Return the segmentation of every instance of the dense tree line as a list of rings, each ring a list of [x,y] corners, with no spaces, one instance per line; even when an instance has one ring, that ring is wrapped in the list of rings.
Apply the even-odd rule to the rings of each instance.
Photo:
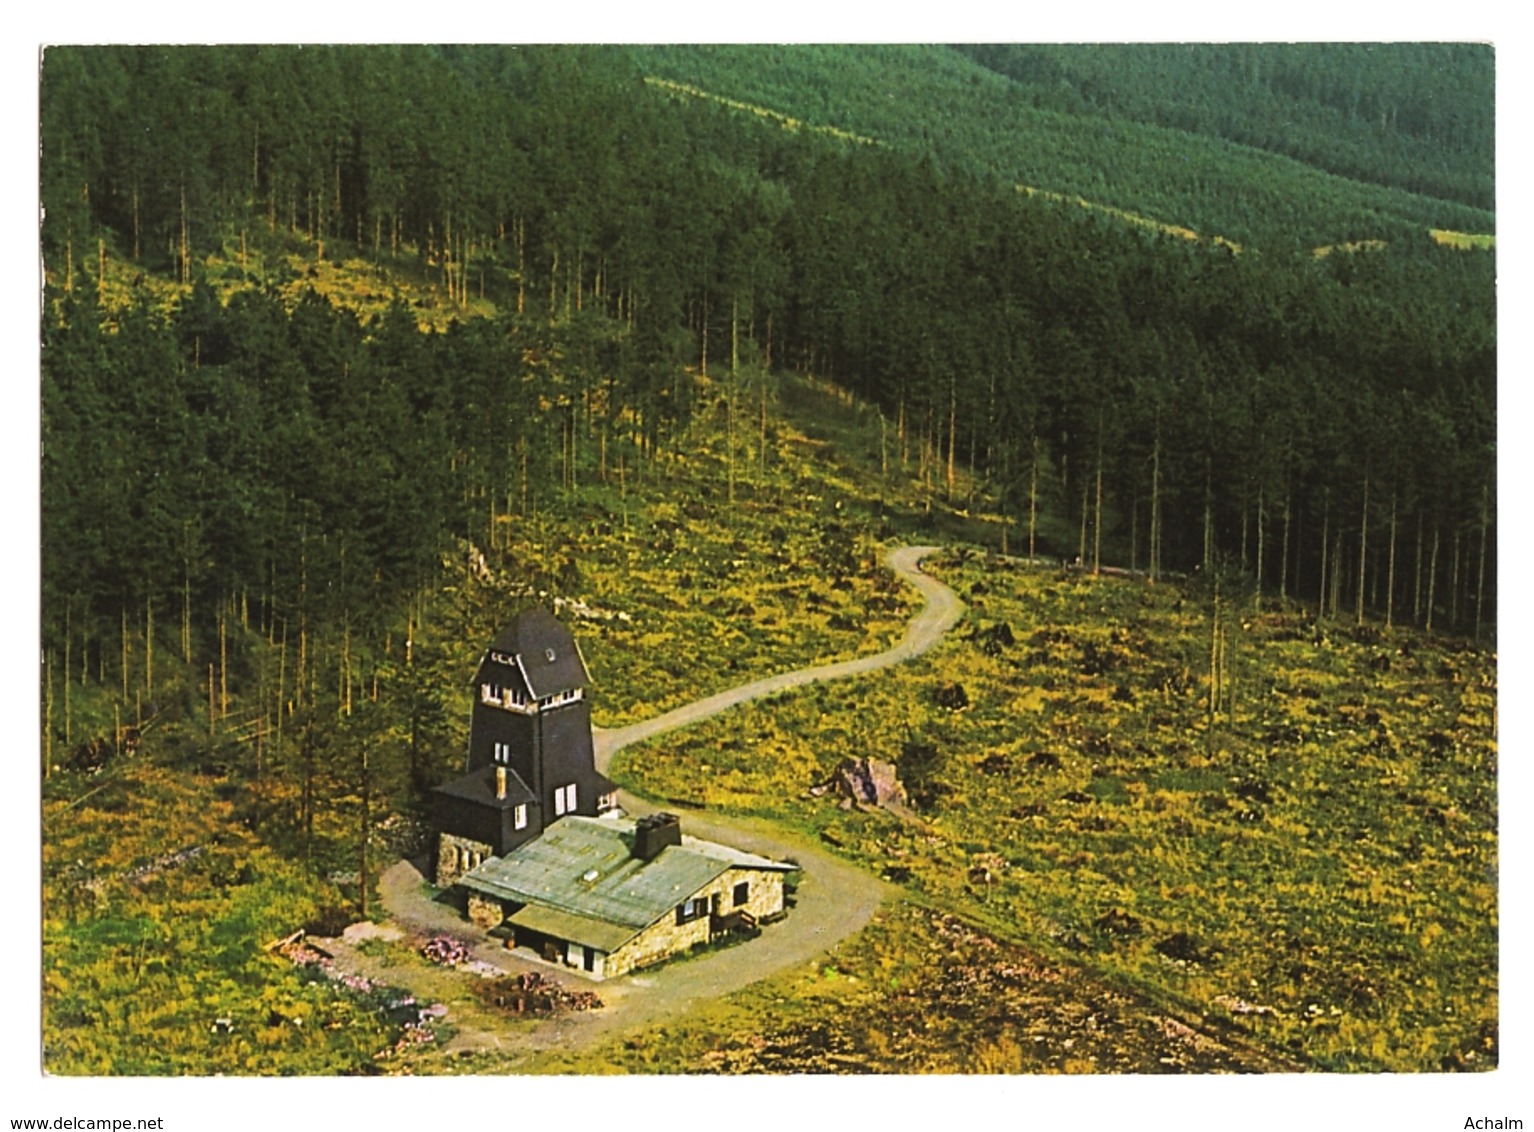
[[[44,321],[43,442],[44,650],[61,669],[149,683],[156,649],[207,673],[210,700],[259,680],[298,699],[352,695],[354,652],[390,633],[391,618],[465,540],[480,539],[499,514],[527,515],[617,458],[645,461],[680,440],[705,375],[734,397],[734,376],[748,359],[823,373],[881,406],[898,460],[957,503],[971,481],[1009,516],[1009,547],[1168,571],[1240,563],[1267,592],[1317,603],[1326,613],[1485,631],[1495,611],[1494,312],[1491,256],[1438,249],[1423,236],[1372,254],[1242,254],[1158,237],[1018,194],[915,155],[768,127],[718,106],[654,96],[616,49],[96,48],[49,51],[43,69],[43,240],[52,282]],[[483,295],[503,313],[425,334],[403,303],[367,324],[312,294],[290,307],[256,286],[223,303],[203,277],[206,254],[256,241],[295,241],[320,256],[354,254],[433,275],[456,303]],[[90,272],[110,252],[185,283],[176,308],[102,309]],[[239,633],[282,645],[280,675],[238,670]]]
[[[928,45],[670,45],[636,49],[645,72],[789,115],[812,125],[836,127],[962,169],[1132,212],[1251,247],[1316,247],[1358,239],[1391,239],[1431,227],[1479,233],[1492,231],[1492,80],[1490,50],[1473,46],[1407,44],[1375,48],[1351,45],[1047,46],[995,45],[963,51]]]
[[[1494,439],[1491,259],[1435,248],[1426,238],[1375,254],[1282,260],[1203,251],[1107,225],[1052,225],[1028,208],[988,208],[986,190],[948,178],[923,185],[919,168],[903,186],[884,178],[879,155],[860,155],[811,180],[816,190],[851,204],[838,216],[829,201],[805,211],[822,221],[800,241],[829,266],[796,279],[791,289],[808,345],[826,343],[822,365],[888,406],[938,475],[952,483],[954,463],[988,469],[1021,521],[1048,460],[1059,506],[1081,522],[1076,554],[1097,561],[1105,538],[1116,555],[1144,565],[1208,565],[1221,552],[1235,556],[1265,584],[1290,595],[1328,596],[1330,606],[1426,617],[1429,587],[1463,624],[1485,617]],[[854,291],[862,301],[843,315],[836,299]]]
[[[1114,116],[1222,138],[1287,155],[1345,177],[1451,200],[1489,211],[1494,208],[1494,141],[1493,52],[1489,45],[1464,43],[1298,44],[1254,44],[992,45],[972,45],[959,49],[983,65],[1016,81],[1034,106],[1090,116]]]

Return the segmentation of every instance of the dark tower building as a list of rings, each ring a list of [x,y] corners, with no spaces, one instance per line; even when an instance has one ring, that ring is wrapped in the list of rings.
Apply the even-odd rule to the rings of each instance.
[[[584,693],[590,679],[572,634],[544,608],[533,608],[518,615],[491,643],[476,673],[466,773],[433,791],[432,808],[438,835],[436,881],[444,887],[487,858],[498,857],[539,836],[548,825],[566,815],[595,816],[616,807],[616,785],[595,770],[589,706]]]

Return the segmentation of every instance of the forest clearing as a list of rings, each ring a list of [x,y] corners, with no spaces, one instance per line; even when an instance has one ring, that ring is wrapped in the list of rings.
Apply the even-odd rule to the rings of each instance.
[[[1259,1038],[1263,1045],[1332,1069],[1471,1068],[1496,1056],[1495,922],[1496,846],[1495,658],[1366,625],[1320,624],[1289,611],[1224,608],[1210,672],[1213,606],[1181,587],[1001,565],[982,556],[956,555],[930,564],[970,605],[964,625],[930,657],[866,682],[716,721],[619,756],[615,772],[642,794],[670,796],[686,781],[711,811],[777,814],[908,888],[913,899],[952,909],[999,938],[1030,940],[1061,960],[1078,963]],[[925,820],[915,829],[877,813],[847,812],[804,792],[854,750],[895,761]]]

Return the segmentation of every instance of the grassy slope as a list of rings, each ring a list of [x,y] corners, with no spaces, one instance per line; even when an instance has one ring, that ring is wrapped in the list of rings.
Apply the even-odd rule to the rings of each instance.
[[[340,895],[295,863],[281,858],[243,828],[234,812],[228,782],[179,768],[165,768],[143,755],[120,762],[97,776],[53,775],[43,796],[43,1059],[47,1073],[64,1075],[333,1074],[353,1071],[391,1043],[399,1032],[376,1008],[382,1003],[306,975],[265,953],[261,947],[309,920]]]
[[[876,477],[861,469],[838,468],[823,441],[780,412],[787,403],[812,421],[833,419],[845,410],[828,390],[796,379],[769,379],[765,465],[757,419],[762,379],[754,377],[739,396],[750,426],[737,425],[734,499],[729,496],[724,394],[717,383],[704,382],[700,413],[679,451],[645,470],[610,466],[604,482],[588,467],[585,486],[546,515],[501,523],[496,546],[486,548],[488,579],[444,596],[427,627],[469,672],[486,638],[529,596],[523,587],[529,564],[539,563],[565,578],[553,596],[584,602],[591,612],[575,616],[584,655],[593,674],[593,716],[599,726],[616,726],[650,717],[702,696],[787,668],[881,651],[900,637],[910,612],[908,597],[881,565]]]
[[[1298,613],[1246,614],[1232,642],[1235,713],[1209,734],[1205,717],[1208,619],[1196,599],[1173,588],[1078,578],[953,557],[936,568],[971,603],[967,624],[931,656],[881,677],[745,711],[623,754],[615,773],[642,792],[662,795],[701,782],[704,802],[724,809],[769,814],[821,833],[872,869],[902,878],[916,900],[956,912],[991,932],[1177,1009],[1230,1023],[1264,1045],[1327,1069],[1421,1071],[1494,1064],[1497,1022],[1495,658],[1408,632],[1332,627],[1317,635]],[[910,739],[935,745],[943,757],[938,799],[918,828],[879,814],[848,813],[803,793],[848,753],[897,759]],[[811,998],[792,1007],[793,1031],[878,1029],[879,1003],[838,1022]],[[1019,1024],[989,1019],[952,1035],[963,1044],[1028,1044]],[[724,1011],[668,1033],[685,1048],[719,1048]],[[936,689],[957,679],[973,706],[958,713],[936,706]],[[987,647],[974,631],[1006,623],[1017,642]],[[1126,1051],[1103,1050],[1075,1068],[1121,1068]],[[850,1038],[852,1051],[887,1069],[906,1065]],[[781,979],[758,995],[794,1003],[793,979]],[[853,975],[875,978],[881,949],[866,950]],[[925,1049],[926,1065],[943,1066],[941,1050]],[[666,1048],[640,1037],[634,1048]]]
[[[993,173],[1033,190],[1075,198],[1239,244],[1297,241],[1305,247],[1392,236],[1423,227],[1489,233],[1495,220],[1484,210],[1338,177],[1295,160],[1220,139],[1129,121],[1083,116],[1035,108],[1007,79],[946,48],[912,45],[754,47],[726,45],[636,48],[645,73],[730,100],[765,108],[797,121],[935,155],[946,164]]]

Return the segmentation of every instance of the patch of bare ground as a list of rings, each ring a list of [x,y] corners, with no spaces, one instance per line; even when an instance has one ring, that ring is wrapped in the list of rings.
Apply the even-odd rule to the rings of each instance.
[[[1242,1035],[1199,1018],[1179,1017],[1139,995],[1107,984],[1087,970],[1050,961],[1021,946],[995,940],[945,913],[903,905],[891,910],[884,928],[913,962],[898,974],[878,981],[868,976],[890,963],[877,940],[844,951],[836,968],[820,968],[818,980],[834,977],[860,986],[849,994],[836,994],[835,1009],[814,1009],[745,1031],[706,1040],[690,1070],[711,1073],[968,1073],[991,1074],[1082,1073],[1235,1073],[1293,1071],[1304,1068],[1259,1050]]]

